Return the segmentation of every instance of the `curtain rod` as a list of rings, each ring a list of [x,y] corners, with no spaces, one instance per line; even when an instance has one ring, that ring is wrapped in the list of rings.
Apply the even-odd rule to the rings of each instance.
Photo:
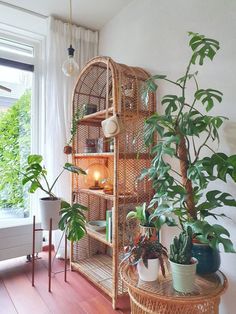
[[[19,10],[26,13],[37,16],[38,17],[45,19],[49,17],[48,16],[32,11],[18,6],[2,1],[0,1],[0,5],[1,4],[8,7]]]

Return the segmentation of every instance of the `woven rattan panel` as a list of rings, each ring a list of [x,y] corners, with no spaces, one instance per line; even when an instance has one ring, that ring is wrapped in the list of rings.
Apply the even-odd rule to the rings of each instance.
[[[216,314],[218,310],[218,304],[217,300],[202,301],[201,304],[187,303],[177,304],[179,303],[166,303],[163,299],[163,303],[161,300],[157,301],[152,300],[147,298],[147,296],[144,296],[129,289],[129,293],[131,301],[131,312],[134,314],[203,314],[201,313],[210,314]]]
[[[227,286],[227,280],[223,273],[218,272],[204,276],[197,276],[196,278],[193,292],[187,294],[178,292],[173,289],[172,278],[171,273],[167,272],[165,279],[160,273],[160,275],[157,281],[147,282],[140,280],[136,270],[131,269],[128,265],[123,264],[121,268],[121,275],[125,284],[128,288],[131,301],[131,309],[133,314],[144,314],[148,313],[159,314],[200,314],[204,313],[209,314],[218,314],[218,308],[220,300],[220,297],[224,292]]]

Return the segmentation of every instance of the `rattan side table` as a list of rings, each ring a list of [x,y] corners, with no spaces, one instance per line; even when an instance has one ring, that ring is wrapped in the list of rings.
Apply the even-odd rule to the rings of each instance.
[[[126,263],[121,267],[120,271],[123,282],[127,286],[131,302],[131,313],[134,314],[187,314],[199,314],[203,313],[210,314],[219,314],[219,308],[220,298],[228,286],[227,279],[223,273],[219,271],[213,274],[202,277],[197,276],[195,285],[195,289],[193,293],[189,294],[178,293],[173,289],[172,284],[171,274],[168,274],[166,278],[160,277],[156,282],[144,282],[139,279],[137,273],[130,268]]]

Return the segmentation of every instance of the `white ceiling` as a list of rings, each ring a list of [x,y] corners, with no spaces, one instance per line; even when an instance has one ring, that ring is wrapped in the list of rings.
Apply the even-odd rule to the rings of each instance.
[[[124,7],[134,0],[72,0],[72,17],[73,23],[84,26],[89,28],[98,30]],[[15,6],[47,16],[52,15],[56,17],[60,18],[64,20],[68,20],[69,10],[69,0],[6,0],[4,1],[0,1],[0,3],[4,3]]]

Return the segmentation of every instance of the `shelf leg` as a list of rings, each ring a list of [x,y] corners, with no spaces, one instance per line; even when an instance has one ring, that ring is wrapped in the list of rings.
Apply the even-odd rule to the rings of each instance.
[[[65,263],[64,268],[65,266],[64,271],[64,281],[67,282],[67,235],[65,231]]]
[[[114,310],[117,310],[117,298],[114,298],[113,296],[112,301],[112,306]]]
[[[51,292],[51,257],[52,251],[51,253],[52,247],[52,218],[50,218],[50,222],[49,237],[49,253],[48,264],[49,262],[48,269],[48,275],[49,279],[48,286],[48,291]]]
[[[35,214],[33,217],[33,232],[32,243],[33,241],[32,246],[32,285],[34,288],[34,283],[35,267]]]

